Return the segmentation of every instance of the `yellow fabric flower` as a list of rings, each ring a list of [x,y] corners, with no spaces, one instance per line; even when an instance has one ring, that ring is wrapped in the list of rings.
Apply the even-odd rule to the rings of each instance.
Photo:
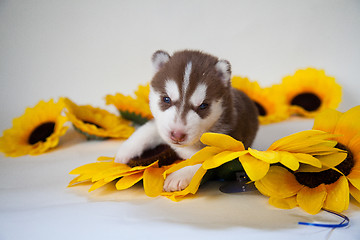
[[[77,130],[84,134],[88,139],[94,139],[117,138],[127,138],[133,133],[135,129],[131,126],[129,121],[125,120],[120,117],[110,113],[107,111],[99,108],[95,108],[89,105],[83,106],[79,106],[72,102],[70,99],[66,98],[65,101],[67,112],[66,111],[67,116]]]
[[[123,118],[130,120],[137,124],[141,125],[153,118],[149,105],[149,97],[148,97],[150,89],[149,84],[145,86],[140,85],[135,93],[136,97],[128,96],[124,95],[120,93],[116,93],[115,95],[108,95],[105,97],[107,105],[111,104],[115,106],[121,114]]]
[[[215,133],[206,133],[202,135],[201,140],[207,146],[198,152],[190,159],[184,161],[169,169],[165,172],[165,176],[183,167],[202,163],[201,167],[196,174],[187,188],[182,191],[161,194],[175,201],[180,200],[189,194],[196,194],[201,181],[207,171],[211,169],[217,168],[233,160],[240,162],[244,170],[252,181],[256,181],[261,179],[269,172],[270,164],[279,163],[294,171],[300,168],[300,163],[307,164],[318,168],[322,167],[321,161],[312,155],[322,155],[320,158],[326,159],[331,157],[336,159],[338,164],[345,158],[346,154],[335,148],[336,142],[328,139],[332,138],[333,135],[317,130],[310,130],[308,131],[300,132],[283,138],[273,143],[267,151],[260,151],[250,148],[246,151],[241,141],[238,141],[227,135]],[[335,163],[323,161],[327,167],[333,167]]]
[[[139,166],[131,167],[125,164],[115,163],[113,157],[100,157],[97,162],[84,165],[77,168],[71,171],[70,174],[80,174],[69,183],[69,187],[82,182],[92,182],[93,184],[89,190],[89,192],[93,191],[113,181],[116,181],[116,190],[123,190],[131,187],[142,180],[143,180],[143,185],[146,195],[153,197],[160,195],[162,193],[164,180],[163,173],[171,166],[163,166],[159,167],[159,160],[146,166]]]
[[[290,113],[293,114],[298,114],[307,117],[314,117],[318,113],[327,108],[337,108],[341,100],[341,86],[335,82],[335,78],[326,75],[324,71],[311,68],[296,71],[293,76],[288,76],[283,78],[281,86],[283,93],[286,98],[286,104],[288,104]]]
[[[348,208],[349,200],[349,188],[345,177],[340,174],[338,180],[335,182],[325,182],[330,175],[326,176],[329,172],[318,173],[306,172],[297,172],[293,173],[285,168],[278,166],[272,166],[266,176],[260,180],[255,182],[255,185],[261,193],[269,197],[269,203],[275,207],[287,209],[298,206],[310,214],[316,214],[323,208],[324,208],[338,212],[342,212]],[[316,173],[317,177],[314,179]]]
[[[357,106],[344,113],[329,109],[321,113],[315,118],[314,129],[319,129],[334,134],[337,143],[336,147],[347,151],[345,158],[340,157],[340,153],[329,157],[319,154],[316,157],[322,162],[323,168],[316,168],[309,166],[301,166],[298,171],[290,171],[279,166],[272,166],[266,176],[255,183],[260,192],[269,197],[270,204],[280,208],[292,208],[298,206],[311,214],[316,214],[323,208],[337,212],[341,212],[347,209],[349,204],[349,192],[360,203],[360,128],[356,119],[360,119],[360,106]]]
[[[137,90],[134,92],[137,98],[137,99],[142,100],[148,103],[149,103],[150,84],[149,82],[148,84],[144,85],[139,85]]]
[[[259,120],[261,124],[267,124],[282,121],[289,117],[288,107],[286,103],[285,98],[280,89],[278,85],[273,86],[268,88],[261,88],[257,81],[252,82],[247,78],[242,77],[238,76],[234,76],[231,81],[233,87],[242,91],[248,95],[250,99],[252,99],[258,109],[259,115]]]
[[[193,156],[196,160],[200,159],[204,159],[203,166],[204,169],[212,169],[235,159],[239,160],[248,176],[253,181],[259,180],[265,176],[269,168],[270,164],[280,163],[285,166],[294,171],[300,167],[300,163],[311,165],[320,168],[322,164],[314,155],[320,154],[325,156],[332,155],[344,159],[344,154],[338,153],[340,151],[334,147],[337,142],[330,140],[333,136],[322,131],[314,130],[309,130],[290,135],[276,141],[265,151],[260,151],[255,149],[249,148],[245,150],[241,142],[236,140],[229,136],[221,134],[211,133],[206,133],[202,136],[201,141],[208,146],[203,149]]]
[[[349,189],[352,196],[360,203],[360,127],[359,123],[360,117],[360,106],[357,106],[344,113],[339,112],[335,110],[329,109],[325,111],[315,118],[315,120],[313,128],[335,134],[337,136],[335,139],[338,143],[337,147],[344,150],[348,152],[347,158],[340,164],[336,166],[336,167],[348,181],[349,185]]]
[[[27,108],[22,116],[14,119],[12,128],[5,130],[2,137],[0,139],[0,151],[4,153],[7,156],[15,157],[29,154],[32,155],[36,155],[41,154],[52,148],[56,147],[58,145],[60,136],[64,135],[67,129],[64,124],[67,120],[67,118],[61,115],[64,105],[62,98],[56,104],[52,98],[49,102],[41,101],[38,104],[32,108]]]

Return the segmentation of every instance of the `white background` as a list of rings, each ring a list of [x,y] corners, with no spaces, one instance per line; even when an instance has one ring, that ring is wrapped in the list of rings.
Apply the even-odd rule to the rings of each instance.
[[[295,1],[289,0],[263,1],[201,1],[197,0],[185,1],[73,1],[69,0],[7,1],[1,0],[0,8],[0,131],[10,128],[12,119],[22,114],[26,107],[35,105],[38,101],[65,96],[80,104],[90,104],[114,110],[111,106],[105,106],[104,96],[118,92],[131,94],[139,84],[144,84],[151,79],[153,72],[150,60],[152,53],[159,49],[171,52],[183,49],[198,49],[228,60],[232,63],[233,74],[245,76],[258,81],[263,86],[279,83],[284,76],[293,74],[298,69],[313,67],[325,70],[328,75],[334,76],[343,88],[343,102],[339,109],[345,111],[360,103],[359,89],[360,49],[360,1],[330,0]],[[73,131],[69,131],[56,150],[38,157],[0,158],[0,239],[142,239],[157,238],[192,239],[196,238],[217,239],[222,238],[279,239],[298,238],[317,239],[337,239],[341,238],[353,239],[360,235],[359,225],[360,221],[359,207],[352,204],[346,213],[353,220],[349,228],[332,230],[298,226],[296,221],[337,220],[326,214],[311,216],[298,209],[286,211],[273,208],[267,204],[267,199],[256,193],[227,195],[219,193],[214,185],[204,186],[197,198],[177,203],[161,198],[150,199],[145,196],[139,186],[124,192],[86,194],[86,188],[65,188],[72,177],[67,174],[72,169],[85,163],[94,162],[99,155],[114,155],[120,142],[116,141],[98,142],[87,142]],[[266,149],[272,141],[294,132],[311,128],[313,120],[295,120],[277,124],[261,127],[254,148]]]

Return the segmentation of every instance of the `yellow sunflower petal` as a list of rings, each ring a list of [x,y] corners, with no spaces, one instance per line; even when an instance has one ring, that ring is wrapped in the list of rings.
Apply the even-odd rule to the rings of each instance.
[[[278,152],[279,154],[279,162],[290,169],[294,171],[298,169],[300,165],[297,158],[291,153],[282,151],[283,152]]]
[[[228,135],[216,133],[204,133],[201,137],[201,142],[207,145],[217,147],[221,149],[228,150],[237,151],[241,151],[245,150],[244,146],[242,142],[235,139]]]
[[[297,150],[298,153],[304,153],[314,155],[325,155],[342,151],[336,148],[334,148],[337,143],[336,141],[326,141],[326,142],[308,147],[307,147],[300,149]]]
[[[355,175],[360,176],[360,172],[359,170],[355,170],[353,168],[351,172],[347,177],[353,186],[357,188],[358,189],[360,189],[360,177],[355,177]]]
[[[317,158],[316,158],[309,154],[298,153],[294,153],[293,156],[297,158],[297,160],[301,163],[307,164],[318,168],[322,167],[322,162]]]
[[[356,188],[351,184],[349,184],[349,189],[351,194],[355,199],[356,201],[360,203],[360,190]]]
[[[216,147],[205,147],[193,155],[190,160],[186,160],[189,166],[190,165],[194,165],[198,163],[202,163],[210,159],[217,154],[224,151]]]
[[[287,147],[291,144],[300,144],[304,143],[304,140],[309,138],[317,134],[323,133],[322,131],[316,130],[306,130],[308,131],[303,131],[296,133],[290,135],[282,138],[272,143],[268,149],[269,150],[282,150]],[[302,147],[303,146],[299,147],[302,148]]]
[[[133,113],[138,115],[142,117],[143,118],[148,120],[153,118],[149,105],[148,100],[147,101],[141,98],[136,98],[136,99],[130,96],[126,96],[122,94],[118,93],[114,95],[108,95],[105,97],[106,101],[106,104],[113,104],[119,111]]]
[[[149,99],[150,85],[148,82],[146,85],[139,85],[137,90],[134,92],[137,98],[138,99],[142,100],[148,103],[149,103]]]
[[[327,195],[326,199],[324,203],[324,208],[330,210],[336,211],[337,212],[341,212],[347,209],[349,204],[349,185],[347,180],[345,176],[341,176],[336,182],[325,186],[327,190]]]
[[[81,174],[78,179],[79,182],[86,181],[90,181],[93,175],[93,173],[88,173],[84,174]]]
[[[184,198],[188,197],[190,193],[189,193],[188,189],[184,189],[184,190],[177,192],[163,192],[161,195],[166,197],[175,202],[177,202],[184,199]]]
[[[315,188],[303,187],[297,194],[297,203],[298,203],[300,208],[301,208],[310,214],[317,214],[322,208],[327,195],[326,188],[324,184],[322,184]]]
[[[270,164],[263,161],[259,160],[252,156],[248,154],[240,157],[239,158],[240,161],[245,171],[248,176],[252,181],[256,181],[264,177],[267,173],[269,169]]]
[[[326,155],[318,156],[317,157],[322,164],[323,165],[330,168],[334,167],[338,165],[346,158],[347,154],[348,153],[343,152],[340,152],[331,154]]]
[[[263,196],[271,197],[274,192],[273,191],[271,187],[266,186],[266,182],[264,185],[262,181],[266,177],[266,175],[263,179],[256,181],[255,182],[255,186],[261,194],[265,195]]]
[[[269,163],[277,163],[279,161],[278,158],[278,153],[275,151],[259,151],[255,149],[249,148],[248,147],[248,152],[254,157],[261,160],[266,162]]]
[[[121,177],[118,176],[117,175],[113,176],[107,177],[98,181],[103,181],[107,183],[108,183],[117,179]],[[125,174],[122,176],[126,176],[138,173],[141,171],[133,173]]]
[[[360,134],[357,134],[350,142],[348,146],[349,149],[352,153],[354,162],[354,165],[350,172],[347,176],[348,180],[358,189],[360,189]]]
[[[320,167],[315,167],[311,165],[303,164],[302,164],[297,171],[298,172],[313,172],[313,173],[317,172],[321,172],[329,169],[329,167],[323,166],[319,168]]]
[[[97,172],[92,178],[92,181],[99,181],[100,179],[104,179],[104,178],[116,175],[119,177],[121,177],[123,173],[128,173],[131,169],[128,165],[124,164],[117,164],[113,166],[113,167],[105,169],[105,170]]]
[[[163,173],[165,169],[161,168],[157,168],[153,167],[155,168],[149,168],[144,171],[143,181],[143,185],[144,189],[146,195],[150,197],[155,197],[160,195],[163,190],[163,186],[164,182]]]
[[[184,160],[176,164],[173,164],[171,167],[164,171],[163,176],[164,178],[168,175],[184,167],[192,165],[190,160],[188,159],[189,160]]]
[[[98,157],[97,161],[114,161],[115,158],[113,157],[102,156]]]
[[[203,177],[207,171],[207,170],[201,167],[200,167],[198,171],[196,172],[189,185],[187,188],[190,193],[195,194],[197,191],[200,185],[201,181]]]
[[[270,146],[268,150],[273,150],[293,152],[300,153],[308,153],[326,151],[338,151],[332,148],[337,144],[337,142],[329,139],[335,138],[337,136],[318,130],[307,130],[300,132],[296,133],[283,138],[276,141]]]
[[[295,195],[299,190],[303,188],[303,185],[299,184],[296,179],[294,175],[284,168],[279,166],[272,166],[269,170],[266,176],[258,181],[255,182],[255,186],[265,195],[269,196],[273,196],[279,198],[287,198]]]
[[[78,180],[80,176],[79,176],[77,177],[76,177],[72,180],[69,182],[68,187],[70,187],[77,183],[82,182]]]
[[[203,166],[204,169],[210,169],[215,168],[219,166],[235,159],[248,153],[246,152],[248,151],[231,152],[233,151],[224,151],[205,161],[202,166]]]
[[[98,162],[94,163],[91,163],[83,165],[72,170],[69,174],[75,175],[76,174],[81,174],[89,172],[97,172],[102,171],[106,169],[110,168],[115,165],[114,164],[113,162]]]
[[[342,113],[336,110],[332,109],[327,109],[323,111],[316,116],[314,122],[313,129],[321,130],[326,132],[333,133],[336,125],[342,115]]]
[[[334,131],[335,134],[343,135],[337,138],[339,142],[346,146],[350,143],[351,139],[360,133],[360,127],[358,123],[358,121],[360,118],[360,106],[356,106],[356,107],[350,109],[344,113],[343,114],[337,123],[337,124]]]
[[[88,191],[91,192],[107,184],[109,182],[105,182],[104,180],[100,180],[96,182],[95,182]]]
[[[274,206],[278,208],[285,209],[291,209],[296,207],[297,205],[296,196],[292,196],[292,197],[285,198],[281,198],[271,197],[269,199],[269,203]]]
[[[122,177],[118,182],[117,180],[116,186],[115,184],[117,190],[122,190],[127,189],[131,187],[141,180],[143,179],[143,172],[142,172],[131,175]]]
[[[139,171],[152,167],[158,166],[158,161],[156,161],[148,165],[144,166],[136,166],[131,168],[131,171]]]

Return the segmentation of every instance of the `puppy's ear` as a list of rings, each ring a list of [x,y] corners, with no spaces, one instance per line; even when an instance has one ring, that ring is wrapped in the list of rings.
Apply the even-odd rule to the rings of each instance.
[[[215,67],[219,77],[223,82],[225,86],[229,86],[230,85],[231,75],[231,66],[229,61],[225,60],[220,60],[216,63]]]
[[[170,55],[166,52],[161,50],[159,50],[155,52],[152,57],[152,61],[155,72],[159,71],[169,60],[170,59]]]

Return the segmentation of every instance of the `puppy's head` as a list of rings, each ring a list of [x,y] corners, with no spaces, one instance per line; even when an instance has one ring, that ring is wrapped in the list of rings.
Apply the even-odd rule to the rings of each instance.
[[[217,58],[213,56],[196,51],[184,51],[178,52],[171,56],[167,53],[163,51],[156,51],[153,56],[152,61],[156,72],[151,82],[150,93],[150,107],[156,123],[160,135],[167,143],[179,146],[185,146],[192,145],[198,142],[202,134],[210,130],[218,121],[224,110],[224,99],[228,98],[230,93],[230,84],[231,68],[229,62]]]

